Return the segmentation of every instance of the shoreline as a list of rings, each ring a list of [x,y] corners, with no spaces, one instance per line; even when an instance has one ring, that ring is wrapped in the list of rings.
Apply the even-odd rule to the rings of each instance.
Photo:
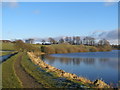
[[[93,86],[95,88],[111,88],[111,87],[101,80],[99,80],[91,81],[83,77],[80,77],[75,74],[70,73],[63,71],[65,70],[58,69],[48,64],[47,64],[43,61],[37,56],[32,52],[27,52],[28,55],[33,63],[38,65],[44,69],[49,72],[55,72],[53,73],[57,74],[57,76],[66,78],[71,80],[76,81],[79,83],[80,82],[84,84],[88,84],[90,88],[90,86]]]

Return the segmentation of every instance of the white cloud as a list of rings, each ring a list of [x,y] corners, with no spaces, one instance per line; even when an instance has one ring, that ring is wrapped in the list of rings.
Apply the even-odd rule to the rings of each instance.
[[[97,40],[102,39],[106,39],[107,40],[112,44],[118,44],[118,37],[120,34],[120,30],[119,30],[115,29],[117,30],[105,31],[99,30],[98,32],[98,30],[93,32],[91,36],[96,38]]]
[[[115,4],[120,1],[118,0],[104,0],[105,2],[105,6],[110,6]]]

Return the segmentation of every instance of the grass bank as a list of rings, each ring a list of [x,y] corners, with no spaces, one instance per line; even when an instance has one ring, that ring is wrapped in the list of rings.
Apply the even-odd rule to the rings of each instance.
[[[3,88],[21,88],[21,83],[16,74],[15,75],[14,65],[15,61],[20,54],[19,52],[17,55],[16,53],[16,55],[9,58],[9,59],[2,63],[2,84]]]
[[[70,53],[83,52],[93,52],[104,51],[108,51],[112,50],[110,46],[109,45],[105,46],[107,45],[103,46],[90,46],[80,45],[76,45],[62,44],[57,44],[55,45],[41,46],[41,52],[43,52],[47,54],[60,53]]]
[[[8,55],[12,53],[10,52],[0,52],[0,56]]]
[[[79,82],[80,83],[72,81],[67,79],[63,77],[58,77],[58,75],[57,74],[53,72],[49,72],[46,70],[42,68],[37,65],[36,65],[32,62],[31,61],[27,55],[25,53],[23,57],[23,58],[21,62],[21,63],[23,67],[26,71],[27,72],[32,76],[40,83],[42,84],[44,88],[69,88],[71,87],[74,88],[72,87],[77,88],[82,88],[82,86],[86,87],[88,86],[86,86]]]
[[[0,56],[8,55],[13,54],[18,52],[15,51],[11,52],[13,51],[9,52],[0,52]]]
[[[47,64],[38,57],[32,52],[28,52],[28,54],[30,58],[32,61],[33,62],[40,67],[50,73],[54,73],[57,77],[65,78],[70,81],[75,83],[79,84],[79,87],[90,88],[109,88],[111,87],[104,82],[100,80],[97,80],[93,82],[83,77],[78,77],[77,75],[70,73],[64,71],[56,68],[52,66]],[[75,89],[77,87],[76,85]]]

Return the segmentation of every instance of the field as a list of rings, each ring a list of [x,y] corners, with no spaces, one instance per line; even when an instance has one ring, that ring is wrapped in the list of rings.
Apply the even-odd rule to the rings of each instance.
[[[91,52],[104,51],[110,51],[111,49],[111,47],[109,46],[90,46],[80,45],[76,45],[62,44],[56,44],[56,45],[42,46],[41,47],[41,51],[48,54],[59,53],[70,53],[83,52]]]
[[[2,50],[15,50],[19,53],[12,56],[6,60],[6,61],[2,63],[2,70],[3,88],[71,88],[76,87],[81,88],[82,86],[87,87],[91,87],[91,84],[90,86],[86,84],[83,85],[81,82],[78,82],[73,80],[67,79],[69,78],[59,77],[56,73],[52,72],[49,72],[45,69],[40,67],[40,66],[34,64],[30,59],[27,54],[27,51],[33,51],[35,54],[39,55],[42,53],[46,54],[59,53],[66,53],[83,52],[90,52],[103,51],[101,50],[105,48],[103,47],[88,46],[82,45],[75,45],[63,44],[47,45],[43,45],[27,44],[23,43],[22,46],[23,46],[22,48],[20,44],[19,47],[23,49],[22,52],[20,48],[20,50],[15,48],[15,44],[11,43],[3,43],[2,46]],[[11,54],[16,52],[14,51],[12,52],[3,52],[2,55],[6,55]],[[110,50],[110,48],[106,49],[104,50]],[[26,50],[26,46],[28,46],[27,48]],[[38,54],[38,52],[42,52],[40,53]],[[30,83],[32,82],[33,84]]]

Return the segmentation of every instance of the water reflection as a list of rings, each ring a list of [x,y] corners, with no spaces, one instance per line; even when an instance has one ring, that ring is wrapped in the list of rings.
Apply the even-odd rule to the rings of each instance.
[[[57,59],[60,63],[68,65],[71,64],[76,65],[80,65],[80,63],[83,63],[87,65],[95,65],[98,61],[98,63],[103,65],[103,67],[101,67],[102,69],[105,65],[105,67],[108,66],[112,68],[114,68],[118,69],[118,64],[117,66],[118,62],[118,58],[111,58],[114,60],[112,60],[109,58],[85,58],[87,57],[83,58],[75,58],[61,57],[55,57],[48,55],[49,56],[45,55],[43,55],[41,56],[42,60],[43,60],[49,64],[54,64]]]
[[[5,56],[0,56],[0,64],[4,61],[12,55],[3,55]]]
[[[112,83],[110,82],[117,83],[118,81],[118,51],[114,51],[116,50],[109,52],[97,52],[81,53],[77,53],[63,54],[59,54],[45,55],[41,56],[42,60],[43,60],[48,64],[49,64],[55,67],[63,70],[67,72],[73,73],[79,76],[84,76],[90,79],[91,80],[99,79],[101,78],[108,83]]]

